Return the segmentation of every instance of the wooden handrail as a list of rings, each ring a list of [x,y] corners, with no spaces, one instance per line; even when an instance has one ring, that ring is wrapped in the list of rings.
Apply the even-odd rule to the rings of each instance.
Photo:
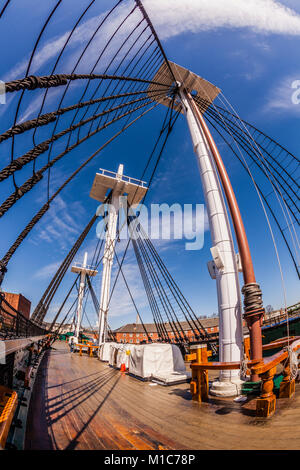
[[[263,359],[263,361],[258,364],[252,366],[251,369],[254,373],[261,374],[262,374],[275,367],[282,362],[287,358],[289,354],[287,350],[285,351],[280,351],[273,355],[267,358]],[[291,345],[291,347],[293,351],[297,351],[300,347],[300,340],[295,340]]]
[[[284,336],[286,337],[279,338],[275,340],[274,340],[267,344],[271,344],[282,341],[287,340],[293,341],[297,339],[300,339],[300,336]]]
[[[0,388],[0,402],[3,407],[3,409],[0,415],[0,448],[4,449],[11,424],[15,411],[17,406],[18,396],[16,392],[6,387],[1,385]]]
[[[275,367],[282,362],[289,356],[288,351],[279,351],[278,353],[274,354],[274,355],[264,359],[262,362],[251,367],[251,370],[256,373],[260,375]]]
[[[292,337],[286,337],[275,340],[268,344],[264,345],[263,346],[263,351],[267,350],[274,349],[288,345],[290,343],[300,339],[300,336],[294,336]]]
[[[252,375],[257,375],[261,380],[261,386],[260,395],[256,402],[256,416],[265,418],[273,415],[276,407],[276,397],[273,392],[274,384],[273,380],[276,373],[276,366],[284,361],[283,379],[280,385],[279,398],[291,398],[295,392],[295,381],[291,375],[291,368],[290,361],[285,361],[289,356],[289,350],[286,348],[267,358],[260,360],[246,360],[247,370],[247,375],[250,371]],[[194,353],[187,355],[188,359],[193,361],[190,366],[192,370],[192,379],[190,383],[190,388],[192,395],[192,399],[199,402],[208,401],[209,391],[208,370],[238,370],[241,366],[241,362],[208,362],[206,346],[199,347]],[[285,347],[289,345],[293,351],[300,351],[300,337],[286,337],[274,341],[269,344],[264,346],[264,350],[275,349]]]
[[[203,362],[199,363],[193,362],[195,363],[191,363],[190,367],[193,369],[208,370],[233,370],[240,369],[242,363],[238,362]],[[248,366],[256,365],[257,364],[257,360],[251,360],[247,362]]]
[[[229,363],[219,362],[210,362],[196,363],[196,362],[191,364],[191,369],[210,370],[229,370],[240,369],[241,364],[240,363],[240,362]]]

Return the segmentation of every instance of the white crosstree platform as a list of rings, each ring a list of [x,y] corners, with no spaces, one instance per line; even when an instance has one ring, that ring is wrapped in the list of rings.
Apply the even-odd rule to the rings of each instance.
[[[116,193],[127,196],[129,206],[136,205],[142,200],[148,189],[145,182],[123,175],[123,165],[120,165],[117,173],[103,169],[100,169],[96,175],[90,193],[90,197],[99,201],[104,202],[107,191],[111,188]]]

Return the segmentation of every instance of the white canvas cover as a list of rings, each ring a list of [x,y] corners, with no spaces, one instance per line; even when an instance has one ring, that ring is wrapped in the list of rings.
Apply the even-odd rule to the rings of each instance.
[[[117,368],[121,368],[121,365],[124,364],[127,369],[129,366],[129,357],[132,351],[135,349],[136,345],[130,344],[123,344],[121,348],[118,349],[118,351],[116,359],[116,366]],[[130,354],[126,353],[129,352],[130,352]]]
[[[110,342],[108,343],[104,343],[100,345],[100,351],[99,356],[100,360],[104,362],[108,362],[110,359],[110,346],[113,345],[117,344],[118,343]]]
[[[185,370],[186,371],[165,371],[157,373],[152,377],[153,382],[157,381],[158,383],[162,383],[168,385],[180,383],[185,382],[189,379],[191,378],[191,372],[189,372]]]
[[[126,351],[130,351],[136,346],[132,344],[118,343],[110,343],[109,364],[113,367],[120,369],[122,364],[124,364],[127,369],[129,365],[129,356]]]
[[[129,359],[129,373],[144,379],[149,379],[153,378],[166,383],[178,382],[186,380],[190,377],[190,373],[186,372],[185,364],[178,346],[171,344],[164,344],[154,343],[152,344],[140,345],[135,347],[131,352]]]
[[[116,367],[117,359],[117,355],[120,348],[122,348],[122,344],[114,343],[108,343],[110,344],[109,355],[109,365],[115,367]]]

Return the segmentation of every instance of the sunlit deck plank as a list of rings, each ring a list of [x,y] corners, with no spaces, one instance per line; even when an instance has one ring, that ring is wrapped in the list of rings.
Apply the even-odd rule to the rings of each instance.
[[[297,449],[300,445],[300,408],[299,385],[292,400],[277,400],[277,411],[274,417],[267,421],[256,421],[253,403],[243,405],[233,402],[233,399],[213,400],[208,404],[199,404],[191,401],[187,383],[168,387],[153,386],[112,369],[107,365],[85,355],[70,354],[66,343],[56,342],[43,363],[39,373],[29,412],[29,420],[26,441],[26,448],[43,449],[155,449],[160,448],[175,449]]]

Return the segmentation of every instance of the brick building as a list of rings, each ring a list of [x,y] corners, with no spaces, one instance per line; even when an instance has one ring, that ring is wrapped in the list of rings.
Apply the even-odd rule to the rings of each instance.
[[[153,342],[157,341],[159,337],[155,323],[145,324],[145,329],[144,330],[143,325],[134,323],[130,324],[127,324],[113,331],[115,335],[117,343],[127,343],[138,344],[142,341],[149,342],[145,330],[147,331]],[[201,319],[200,321],[203,326],[210,335],[212,340],[218,336],[219,328],[219,317],[210,317],[212,318]],[[183,321],[184,322],[180,322],[181,327],[176,323],[178,331],[182,333],[182,329],[191,342],[196,339],[193,331],[188,323]],[[176,331],[175,327],[172,328],[170,324],[166,322],[165,328],[171,341],[175,342],[176,335],[174,331]]]
[[[25,297],[21,294],[10,293],[8,292],[3,292],[5,298],[10,305],[28,319],[30,318],[31,302]],[[4,306],[6,310],[13,315],[17,314],[11,309],[8,306]]]

